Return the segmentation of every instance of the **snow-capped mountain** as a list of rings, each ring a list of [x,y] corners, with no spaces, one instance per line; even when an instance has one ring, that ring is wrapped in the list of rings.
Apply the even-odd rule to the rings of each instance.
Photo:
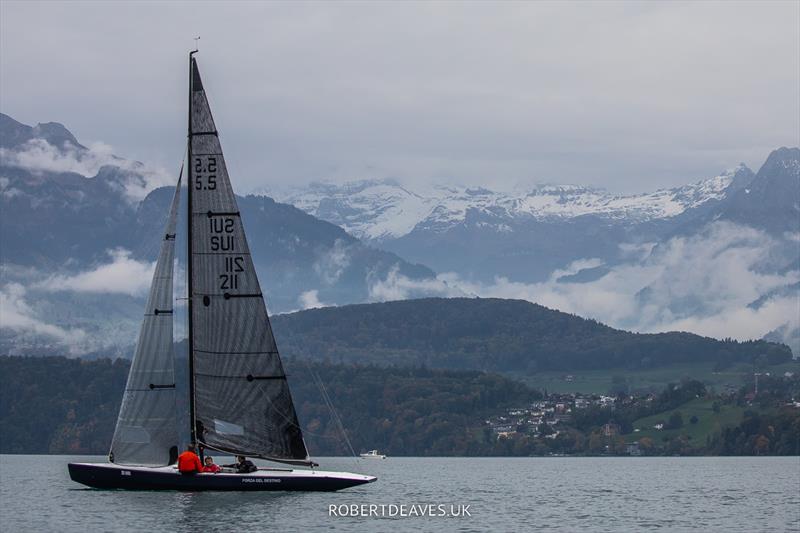
[[[513,231],[509,222],[522,220],[563,221],[589,215],[600,217],[610,222],[638,223],[675,217],[687,211],[719,201],[748,184],[753,178],[753,172],[743,164],[715,176],[686,186],[636,195],[613,195],[601,189],[569,185],[539,185],[525,191],[499,191],[482,188],[439,186],[423,191],[412,190],[392,180],[364,180],[340,184],[314,183],[304,188],[261,191],[279,200],[293,205],[317,217],[340,226],[355,236],[368,241],[381,242],[398,239],[411,233],[416,229],[441,232],[466,222],[469,214],[481,213],[489,218],[481,223],[500,232]]]

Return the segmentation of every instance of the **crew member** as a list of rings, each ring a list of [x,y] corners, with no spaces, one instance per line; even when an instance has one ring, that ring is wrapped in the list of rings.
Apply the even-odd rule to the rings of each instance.
[[[192,475],[203,471],[203,466],[198,456],[195,452],[195,444],[188,444],[186,451],[179,455],[177,463],[179,472],[186,475]]]
[[[213,458],[210,456],[206,456],[204,459],[204,465],[203,472],[208,473],[218,473],[222,470],[219,465],[215,464]]]
[[[236,455],[236,463],[222,466],[229,468],[235,468],[237,473],[249,473],[257,471],[258,469],[253,462],[240,455]]]

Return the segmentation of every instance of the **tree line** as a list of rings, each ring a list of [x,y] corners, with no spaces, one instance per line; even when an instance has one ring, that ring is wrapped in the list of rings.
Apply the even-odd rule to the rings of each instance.
[[[543,397],[541,393],[511,379],[485,372],[443,370],[424,367],[385,368],[374,365],[335,364],[289,358],[285,366],[295,403],[310,452],[316,456],[350,454],[350,443],[356,453],[375,447],[392,455],[427,456],[522,456],[558,453],[571,454],[625,453],[625,446],[632,438],[633,421],[652,414],[677,409],[692,399],[710,394],[700,382],[689,380],[669,386],[649,402],[639,403],[619,398],[614,411],[592,407],[574,413],[573,420],[559,429],[556,438],[538,438],[520,433],[498,438],[485,423],[490,416],[527,405]],[[0,453],[41,453],[106,454],[111,440],[130,361],[101,359],[89,361],[62,357],[0,357]],[[748,399],[748,387],[720,400],[748,407],[740,422],[723,429],[703,443],[691,442],[679,436],[667,442],[641,442],[645,454],[775,455],[800,454],[800,409],[787,405],[787,399],[798,394],[799,379],[764,378],[757,399]],[[676,428],[693,424],[690,418],[669,417],[665,422]],[[608,439],[601,430],[609,421],[618,426],[620,434]],[[325,390],[344,426],[344,435],[321,391]],[[186,387],[178,372],[178,387]]]

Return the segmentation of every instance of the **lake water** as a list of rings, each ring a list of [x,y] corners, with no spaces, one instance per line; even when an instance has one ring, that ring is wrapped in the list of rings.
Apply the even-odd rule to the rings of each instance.
[[[407,530],[440,531],[661,531],[800,531],[800,458],[391,458],[384,460],[320,459],[324,469],[357,471],[379,476],[378,482],[334,493],[199,493],[103,491],[84,488],[69,479],[66,466],[69,461],[104,461],[103,457],[31,456],[0,456],[0,529],[4,532],[37,531],[81,532],[106,531],[371,531],[396,533]],[[450,506],[469,505],[468,516],[329,517],[329,506],[382,504],[386,515],[395,510],[391,505],[434,505],[434,514],[451,512]]]

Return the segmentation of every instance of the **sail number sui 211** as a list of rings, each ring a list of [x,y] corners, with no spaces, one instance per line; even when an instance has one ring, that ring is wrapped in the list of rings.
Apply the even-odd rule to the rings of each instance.
[[[209,231],[209,247],[212,252],[221,252],[225,254],[236,254],[235,221],[233,217],[221,215],[208,217]],[[217,191],[217,159],[214,155],[204,157],[195,157],[194,164],[194,188],[198,191]],[[231,255],[224,258],[224,272],[218,276],[220,290],[235,290],[240,288],[240,273],[244,272],[245,262],[242,256]]]

